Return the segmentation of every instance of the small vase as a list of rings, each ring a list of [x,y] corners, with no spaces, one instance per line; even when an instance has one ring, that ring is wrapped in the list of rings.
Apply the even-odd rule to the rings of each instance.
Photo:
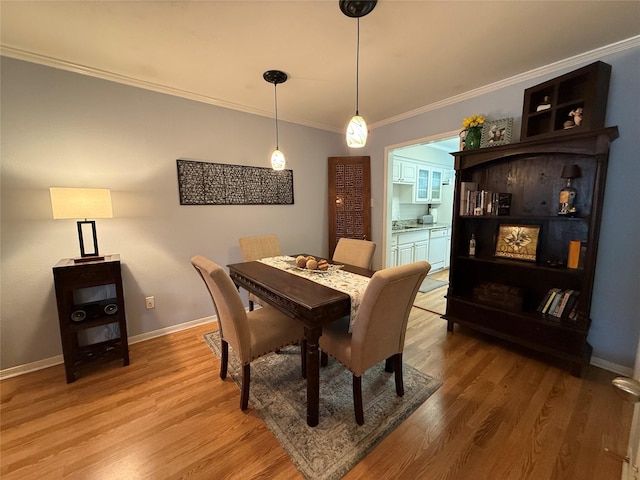
[[[465,150],[469,150],[476,149],[480,148],[482,127],[472,127],[467,130],[465,140]]]

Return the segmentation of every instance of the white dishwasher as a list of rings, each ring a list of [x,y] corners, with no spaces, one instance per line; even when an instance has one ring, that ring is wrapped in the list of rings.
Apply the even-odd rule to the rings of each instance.
[[[445,225],[444,227],[435,227],[430,230],[429,249],[428,261],[431,265],[430,273],[441,270],[445,268],[445,262],[447,251],[447,241],[448,229]]]

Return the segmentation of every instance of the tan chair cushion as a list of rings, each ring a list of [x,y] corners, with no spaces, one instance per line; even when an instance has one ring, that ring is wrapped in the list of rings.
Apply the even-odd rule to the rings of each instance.
[[[348,333],[348,317],[326,326],[320,339],[320,348],[343,364],[356,376],[360,376],[372,365],[403,351],[407,322],[418,289],[430,269],[431,265],[424,261],[380,270],[373,275],[363,296],[358,312],[358,316],[351,334]]]
[[[363,240],[348,238],[343,237],[338,240],[332,259],[335,262],[345,263],[363,268],[370,268],[373,255],[375,251],[376,245],[374,242]]]
[[[301,324],[272,307],[264,307],[258,310],[247,313],[236,287],[230,277],[219,265],[200,255],[192,257],[191,262],[201,275],[209,290],[217,313],[221,338],[227,342],[235,351],[243,364],[248,364],[254,359],[285,346],[299,341],[304,338],[304,330]]]
[[[243,237],[239,239],[239,243],[243,259],[243,261],[252,261],[264,258],[282,255],[281,254],[278,237],[270,233],[269,235],[265,235],[249,237]]]

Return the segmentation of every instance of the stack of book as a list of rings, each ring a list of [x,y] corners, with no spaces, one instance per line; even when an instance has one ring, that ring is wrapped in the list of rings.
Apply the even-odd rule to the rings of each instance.
[[[547,293],[538,307],[537,311],[543,314],[549,315],[558,318],[567,318],[573,320],[576,318],[576,312],[577,300],[580,292],[571,289],[563,290],[556,288],[552,288]]]
[[[502,193],[483,190],[478,190],[477,183],[473,182],[461,182],[461,192],[460,215],[482,216],[483,215],[509,215],[512,194],[508,193]]]

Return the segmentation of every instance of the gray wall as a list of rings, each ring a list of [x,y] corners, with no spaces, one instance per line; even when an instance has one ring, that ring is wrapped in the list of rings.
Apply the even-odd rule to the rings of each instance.
[[[137,335],[213,315],[211,300],[189,261],[194,254],[203,254],[224,265],[241,260],[237,237],[277,232],[284,252],[307,251],[325,255],[327,250],[327,156],[348,154],[342,135],[280,122],[280,145],[294,174],[295,205],[265,206],[179,206],[176,158],[186,158],[204,161],[267,167],[275,142],[274,119],[251,115],[3,57],[1,94],[2,106],[1,252],[2,278],[1,369],[61,355],[61,349],[51,267],[61,259],[80,255],[75,220],[52,220],[48,187],[98,187],[111,188],[114,218],[96,220],[100,252],[121,254],[129,335]],[[145,310],[144,296],[155,295],[156,309]]]
[[[284,252],[308,251],[327,254],[326,157],[349,154],[341,135],[285,123],[280,123],[280,143],[294,172],[295,206],[179,206],[175,159],[184,158],[225,163],[267,166],[273,143],[273,120],[246,114],[3,57],[1,92],[2,151],[1,216],[2,303],[0,368],[4,369],[53,357],[61,353],[51,269],[60,258],[79,255],[74,220],[52,220],[47,189],[51,186],[101,187],[111,188],[115,218],[96,221],[101,252],[122,255],[128,319],[130,335],[138,335],[212,315],[211,302],[189,263],[190,256],[201,252],[223,265],[240,260],[237,237],[270,232],[279,234]],[[636,205],[640,205],[640,165],[637,143],[640,121],[640,47],[600,58],[613,66],[606,125],[619,127],[621,137],[612,144],[594,296],[590,339],[596,358],[632,368],[640,326],[639,258],[637,247],[640,232]],[[372,155],[373,238],[378,244],[373,267],[380,268],[386,240],[384,234],[387,175],[384,148],[459,129],[463,117],[479,112],[493,118],[515,117],[516,138],[519,131],[524,89],[579,67],[573,66],[372,130],[362,155]],[[156,310],[144,309],[144,296],[155,295]]]

